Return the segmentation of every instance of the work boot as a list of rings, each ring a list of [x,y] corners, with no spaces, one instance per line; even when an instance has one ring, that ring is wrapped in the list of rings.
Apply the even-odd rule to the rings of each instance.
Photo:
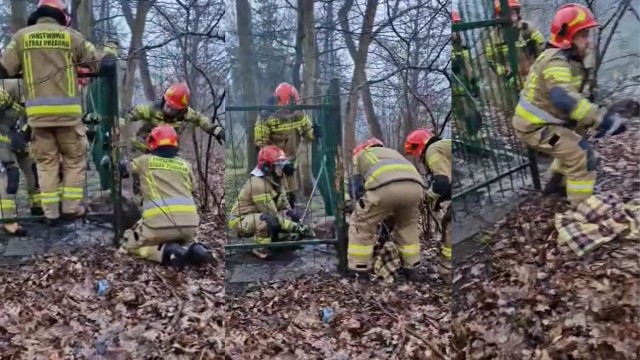
[[[254,255],[261,259],[267,259],[270,255],[270,251],[266,248],[253,248],[251,251]]]
[[[32,206],[30,210],[32,216],[43,216],[44,214],[43,209],[39,206]]]
[[[162,255],[162,265],[170,267],[179,272],[183,270],[186,264],[187,260],[187,249],[180,245],[176,243],[168,243],[163,246]]]
[[[556,195],[562,197],[567,197],[566,188],[563,183],[564,177],[561,173],[553,173],[549,181],[545,186],[543,193],[545,196],[549,196]]]
[[[191,264],[197,267],[201,266],[206,264],[213,263],[213,258],[209,251],[203,245],[199,243],[194,243],[189,246],[186,255],[186,261]]]
[[[27,235],[27,231],[16,222],[12,222],[14,223],[5,223],[4,225],[4,231],[10,235],[17,236],[25,236]]]
[[[86,214],[86,209],[82,206],[78,206],[78,207],[75,213],[62,213],[60,219],[60,220],[66,222],[72,222],[78,219],[84,218]]]
[[[421,283],[426,281],[426,278],[422,275],[418,269],[419,268],[403,268],[401,271],[403,275],[407,278],[408,281],[413,282]]]

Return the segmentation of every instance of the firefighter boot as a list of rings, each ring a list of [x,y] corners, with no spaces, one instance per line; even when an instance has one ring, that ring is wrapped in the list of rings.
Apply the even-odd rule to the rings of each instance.
[[[213,258],[209,251],[201,244],[196,242],[196,243],[191,244],[187,250],[186,257],[186,261],[190,264],[195,265],[193,266],[199,267],[206,264],[213,263]]]
[[[42,207],[38,206],[32,206],[30,210],[32,216],[43,216],[44,214]]]
[[[567,197],[566,188],[563,183],[564,181],[564,176],[560,173],[554,172],[551,177],[549,181],[545,186],[543,193],[546,196],[556,195],[565,198]]]
[[[181,271],[185,268],[187,251],[188,250],[176,243],[168,243],[162,246],[162,265],[171,267],[176,271]]]

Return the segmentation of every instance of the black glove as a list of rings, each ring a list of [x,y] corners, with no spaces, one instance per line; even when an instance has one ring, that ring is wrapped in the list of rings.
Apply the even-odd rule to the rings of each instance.
[[[317,139],[321,138],[322,134],[319,124],[315,123],[313,125],[313,135],[315,139]]]
[[[260,220],[265,222],[267,225],[268,231],[271,238],[272,242],[277,242],[279,234],[281,230],[279,222],[278,217],[273,215],[267,214],[261,214],[260,216]]]
[[[225,141],[225,129],[221,126],[214,126],[208,131],[209,135],[214,136],[220,145]]]
[[[15,152],[20,153],[26,151],[26,149],[28,141],[27,137],[25,133],[21,131],[15,131],[17,132],[12,132],[10,136],[11,137],[11,141],[10,146],[12,151]]]
[[[299,223],[301,219],[301,215],[294,209],[290,209],[285,212],[285,215],[289,217],[293,222]]]
[[[629,120],[616,112],[608,111],[604,116],[603,120],[600,124],[596,129],[598,131],[595,138],[600,138],[606,135],[610,135],[615,136],[626,131],[626,124]]]

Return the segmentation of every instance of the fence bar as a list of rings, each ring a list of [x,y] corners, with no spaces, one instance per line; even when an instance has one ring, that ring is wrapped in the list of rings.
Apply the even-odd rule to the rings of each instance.
[[[484,187],[487,187],[494,183],[498,182],[499,180],[526,168],[531,166],[529,162],[525,162],[525,163],[511,169],[505,172],[501,173],[497,176],[478,184],[463,191],[454,195],[451,200],[462,197],[466,195]]]
[[[339,241],[335,239],[308,239],[310,240],[291,241],[273,242],[268,245],[269,248],[273,248],[294,246],[313,245],[331,244],[335,244]],[[242,244],[231,244],[225,246],[225,250],[233,250],[250,249],[264,247],[264,244],[252,243],[244,243]]]

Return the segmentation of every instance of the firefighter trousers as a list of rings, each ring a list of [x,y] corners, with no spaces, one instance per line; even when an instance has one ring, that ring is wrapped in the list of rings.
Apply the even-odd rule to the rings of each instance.
[[[395,237],[404,268],[411,269],[419,265],[421,256],[420,247],[418,221],[420,210],[420,205],[424,190],[420,184],[408,181],[402,181],[388,184],[374,190],[367,191],[363,197],[357,201],[354,211],[349,218],[348,249],[348,265],[350,269],[358,271],[370,270],[372,266],[377,224],[383,221],[387,221],[392,225],[395,232]]]
[[[32,140],[30,148],[31,154],[36,162],[41,191],[41,200],[44,213],[47,218],[54,219],[60,217],[60,209],[64,215],[82,215],[84,211],[80,204],[84,197],[84,183],[86,175],[86,164],[88,144],[84,126],[81,124],[68,127],[49,127],[32,129]],[[58,177],[60,166],[62,170],[62,180]]]
[[[186,248],[193,243],[196,235],[197,227],[178,227],[156,228],[151,228],[145,225],[143,220],[139,220],[131,229],[126,230],[123,236],[123,241],[119,251],[134,256],[138,258],[155,262],[162,263],[163,245],[166,243],[174,242],[182,245]]]
[[[593,195],[596,177],[596,171],[598,160],[596,155],[589,142],[574,130],[561,126],[545,126],[535,131],[527,133],[516,131],[516,135],[525,143],[536,150],[548,154],[554,158],[551,170],[561,173],[566,179],[566,187],[568,200],[575,205],[587,199]]]
[[[233,219],[229,221],[229,228],[233,231],[240,237],[253,237],[256,243],[265,245],[272,242],[271,236],[267,222],[261,219],[262,213],[251,213],[253,214],[242,215],[241,217]],[[284,233],[290,233],[295,226],[294,222],[282,216],[278,216],[278,222],[280,226],[280,230]]]
[[[12,152],[8,145],[0,144],[0,158],[3,170],[0,174],[0,218],[10,218],[15,217],[17,208],[15,198],[18,189],[19,181],[19,175],[12,179],[8,176],[8,168],[11,167],[16,170],[21,171],[24,176],[29,196],[29,203],[31,208],[40,207],[40,197],[38,180],[34,160],[26,153],[16,153]],[[9,191],[13,192],[10,195]]]

